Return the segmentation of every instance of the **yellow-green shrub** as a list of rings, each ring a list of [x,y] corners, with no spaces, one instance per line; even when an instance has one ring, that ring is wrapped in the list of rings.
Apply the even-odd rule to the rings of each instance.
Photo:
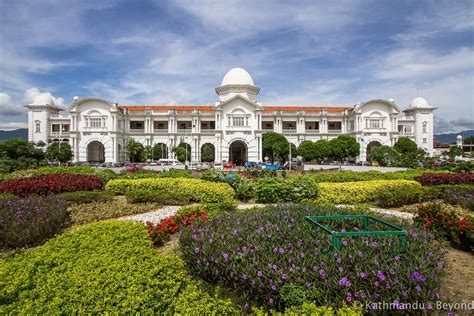
[[[197,179],[181,178],[147,178],[143,179],[115,179],[108,182],[105,189],[115,193],[116,194],[124,194],[136,190],[166,191],[179,197],[188,199],[191,201],[205,203],[216,203],[233,201],[235,192],[228,184],[211,182]]]
[[[375,200],[377,195],[378,190],[394,188],[403,188],[407,190],[416,189],[420,187],[419,182],[408,180],[374,180],[372,181],[363,181],[339,183],[319,183],[319,195],[316,201],[320,203],[349,204],[369,202]]]

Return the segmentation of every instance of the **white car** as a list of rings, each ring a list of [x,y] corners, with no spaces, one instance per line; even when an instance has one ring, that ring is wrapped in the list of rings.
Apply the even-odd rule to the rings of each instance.
[[[214,164],[213,168],[217,170],[223,170],[223,164],[221,163],[214,163]]]

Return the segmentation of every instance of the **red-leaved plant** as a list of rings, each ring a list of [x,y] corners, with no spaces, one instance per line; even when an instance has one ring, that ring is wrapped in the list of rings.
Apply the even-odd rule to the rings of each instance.
[[[192,211],[185,214],[168,217],[162,220],[156,225],[147,221],[149,238],[155,246],[162,246],[171,239],[171,236],[179,231],[181,227],[187,226],[191,225],[197,221],[206,222],[208,219],[207,212],[198,208],[198,209]]]
[[[426,173],[414,179],[419,182],[424,186],[428,186],[446,184],[474,184],[474,173]]]
[[[0,192],[3,193],[13,194],[19,196],[27,196],[33,194],[42,195],[55,194],[63,192],[86,191],[101,189],[103,188],[103,182],[98,176],[94,175],[72,174],[63,173],[65,174],[46,174],[27,178],[13,179],[1,182],[0,183]]]

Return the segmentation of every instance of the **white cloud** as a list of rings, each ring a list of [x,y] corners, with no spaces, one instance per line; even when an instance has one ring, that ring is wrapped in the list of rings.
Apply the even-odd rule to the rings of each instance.
[[[36,97],[41,93],[39,89],[34,87],[33,88],[27,89],[24,94],[23,99],[24,104],[29,104],[33,103]],[[64,105],[64,99],[53,96],[50,92],[43,92],[46,94],[50,97],[51,97],[55,104],[55,105],[60,107]]]
[[[0,130],[13,130],[21,128],[27,128],[27,123],[26,121],[22,122],[7,122],[5,123],[0,121]]]
[[[4,92],[0,92],[0,115],[5,116],[12,116],[26,113],[26,110],[23,108],[14,103],[11,98],[10,95]]]

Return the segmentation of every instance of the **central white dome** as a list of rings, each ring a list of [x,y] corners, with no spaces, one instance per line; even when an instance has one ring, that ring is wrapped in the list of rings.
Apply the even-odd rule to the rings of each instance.
[[[431,108],[431,107],[425,99],[421,97],[417,97],[410,102],[409,107],[412,108]]]
[[[230,70],[229,70],[224,77],[221,83],[221,86],[230,85],[249,85],[254,86],[254,82],[251,76],[245,69],[241,68],[234,68]]]
[[[35,98],[33,103],[31,104],[36,105],[49,105],[53,106],[55,105],[54,101],[51,96],[50,93],[39,93]]]

